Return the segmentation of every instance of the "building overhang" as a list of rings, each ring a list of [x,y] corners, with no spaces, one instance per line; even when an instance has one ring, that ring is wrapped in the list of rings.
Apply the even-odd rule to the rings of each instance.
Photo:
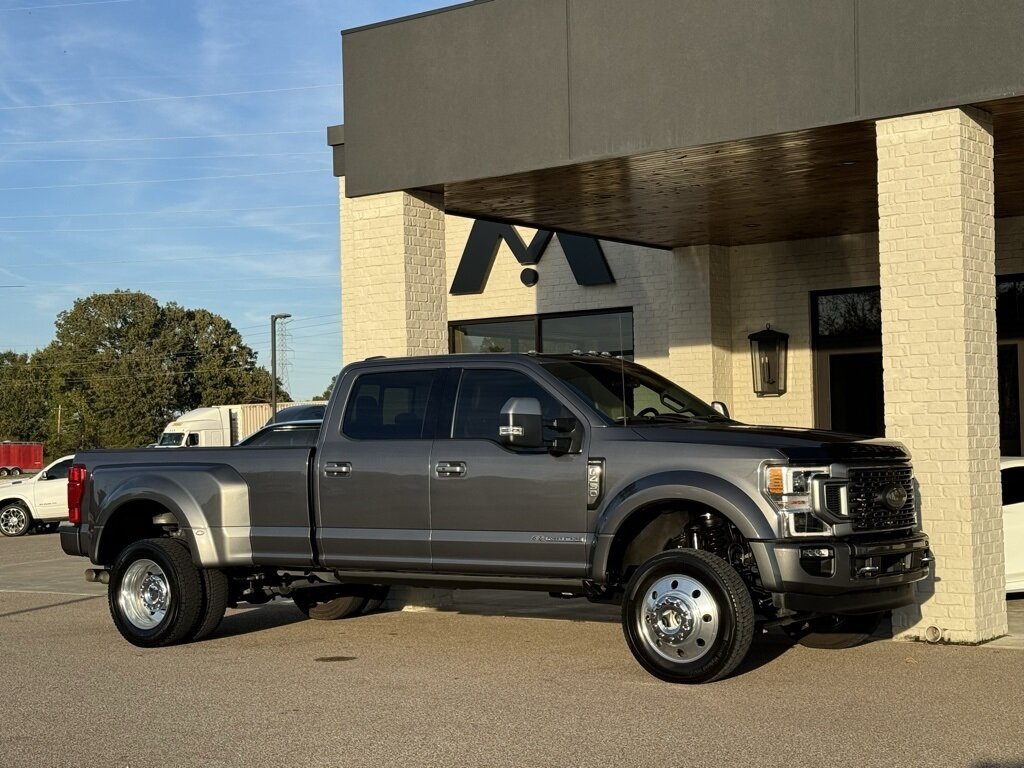
[[[346,175],[346,195],[357,196],[406,189],[443,190],[447,212],[665,247],[702,243],[738,244],[869,231],[877,229],[875,119],[971,104],[992,112],[995,120],[997,216],[1024,214],[1024,186],[1019,169],[1024,145],[1024,47],[1018,45],[1024,6],[992,0],[843,0],[825,4],[815,0],[732,0],[711,4],[695,0],[481,0],[445,10],[344,33],[345,127],[331,138],[337,175]]]

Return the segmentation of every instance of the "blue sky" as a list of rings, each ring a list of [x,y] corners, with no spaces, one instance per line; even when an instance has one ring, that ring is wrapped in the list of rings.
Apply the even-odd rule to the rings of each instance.
[[[144,291],[162,301],[209,309],[230,319],[269,369],[269,314],[291,312],[285,335],[289,391],[299,399],[319,394],[339,367],[341,346],[337,190],[324,128],[343,121],[339,30],[453,4],[447,0],[0,0],[0,297],[0,348],[31,352],[53,338],[55,317],[78,297],[119,288]]]

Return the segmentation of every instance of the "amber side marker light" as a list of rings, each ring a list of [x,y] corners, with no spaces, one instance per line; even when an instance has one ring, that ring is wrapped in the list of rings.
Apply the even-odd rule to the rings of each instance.
[[[783,472],[782,467],[770,467],[767,471],[767,489],[770,494],[774,496],[780,496],[784,493]]]

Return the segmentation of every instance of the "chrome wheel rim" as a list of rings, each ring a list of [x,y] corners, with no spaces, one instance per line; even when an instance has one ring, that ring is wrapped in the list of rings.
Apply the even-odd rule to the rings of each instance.
[[[6,534],[11,535],[19,533],[25,526],[27,519],[25,511],[18,507],[9,507],[0,512],[0,529]]]
[[[146,630],[152,629],[162,622],[170,606],[172,594],[166,574],[154,561],[147,559],[138,559],[130,565],[122,578],[118,596],[118,603],[122,613],[129,622],[139,629]]]
[[[676,664],[689,664],[697,661],[710,651],[719,633],[721,620],[719,607],[704,585],[698,580],[686,575],[670,574],[648,584],[642,600],[638,602],[635,620],[639,636],[652,652],[666,661]]]

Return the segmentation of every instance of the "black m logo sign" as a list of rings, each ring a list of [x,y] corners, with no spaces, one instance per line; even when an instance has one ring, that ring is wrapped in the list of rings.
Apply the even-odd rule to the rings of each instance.
[[[524,269],[523,284],[532,285],[536,282],[536,272],[529,268],[539,263],[554,234],[550,231],[538,230],[528,246],[512,225],[477,220],[473,225],[450,291],[452,295],[478,294],[483,292],[502,242],[506,243]],[[599,241],[591,237],[559,233],[557,237],[576,281],[581,286],[614,284],[615,280],[607,264]]]

